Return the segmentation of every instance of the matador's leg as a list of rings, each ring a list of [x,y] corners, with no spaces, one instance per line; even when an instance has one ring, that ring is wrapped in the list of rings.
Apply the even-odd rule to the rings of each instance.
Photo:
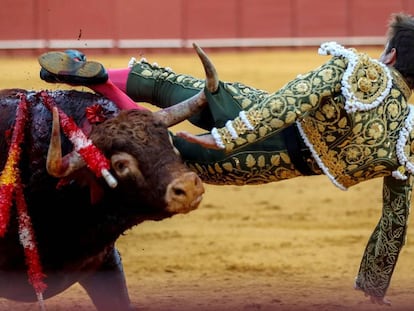
[[[294,126],[292,126],[262,141],[249,145],[248,149],[242,149],[230,154],[201,148],[197,145],[186,142],[178,138],[174,138],[176,146],[186,163],[196,171],[206,183],[225,184],[255,184],[266,183],[290,178],[301,175],[319,174],[318,169]],[[125,88],[129,100],[141,102],[147,102],[162,108],[170,106],[189,98],[205,87],[204,80],[181,74],[176,74],[172,70],[152,65],[143,60],[134,64],[129,72],[126,85],[119,88],[109,80],[98,84],[92,83],[95,78],[87,77],[88,86],[118,103],[122,102],[125,106],[120,109],[132,109],[135,105],[121,99]],[[267,92],[246,86],[240,83],[230,83],[220,82],[217,90],[213,94],[205,88],[206,95],[209,105],[197,115],[190,118],[191,122],[198,127],[209,130],[213,127],[223,127],[227,121],[237,116],[239,112],[262,100],[267,96]],[[85,77],[77,77],[84,72],[78,69],[89,68],[89,62],[84,58],[76,62],[70,59],[70,55],[63,53],[49,53],[42,56],[42,66],[48,73],[47,77],[50,82],[61,82],[84,81]],[[113,99],[114,95],[119,94],[119,101]],[[101,72],[105,72],[104,68],[98,66]],[[70,72],[69,77],[65,72]]]
[[[316,162],[311,155],[309,150],[300,139],[296,132],[296,128],[293,126],[281,132],[266,138],[267,139],[249,145],[248,148],[243,148],[228,154],[220,150],[207,149],[197,144],[191,143],[179,137],[174,137],[174,144],[180,152],[183,159],[187,166],[197,173],[203,181],[210,184],[223,185],[234,185],[261,184],[279,181],[303,175],[315,175],[322,174]]]
[[[146,102],[161,108],[169,107],[193,96],[205,87],[204,81],[190,76],[174,73],[171,69],[149,64],[146,60],[141,60],[133,65],[128,76],[126,87],[126,94],[136,102]],[[197,126],[204,129],[209,129],[214,126],[211,114],[209,109],[205,109],[195,116],[191,117],[190,121]]]
[[[200,176],[204,182],[214,184],[242,185],[249,184],[259,184],[282,180],[302,175],[309,175],[318,174],[319,170],[313,160],[308,149],[304,144],[294,126],[250,146],[227,155],[223,151],[206,149],[174,136],[174,144],[180,152],[186,164]],[[168,69],[152,65],[143,60],[133,66],[129,75],[127,85],[127,93],[134,101],[145,101],[160,107],[166,107],[191,97],[204,87],[204,81],[187,75],[177,74]],[[240,111],[261,100],[268,94],[264,91],[252,88],[239,83],[230,83],[220,82],[217,91],[212,93],[205,90],[209,105],[201,114],[189,120],[197,126],[208,130],[213,126],[223,126],[227,120],[231,119],[238,115]]]
[[[126,86],[126,92],[129,97],[138,102],[147,102],[162,108],[168,107],[191,97],[205,87],[205,83],[204,79],[200,79],[187,75],[175,73],[171,69],[165,68],[150,64],[143,59],[133,65],[129,74]],[[220,82],[217,90],[211,94],[206,88],[205,91],[209,105],[199,114],[189,119],[193,124],[204,129],[209,130],[213,127],[224,126],[225,122],[237,116],[241,109],[245,109],[266,96],[267,92],[249,87],[239,83],[232,83]]]
[[[380,219],[367,244],[355,284],[355,288],[363,291],[370,296],[372,301],[382,304],[387,304],[389,303],[385,298],[400,252],[405,242],[410,205],[411,192],[414,181],[413,177],[403,181],[397,180],[392,176],[384,177],[383,192],[383,211]]]

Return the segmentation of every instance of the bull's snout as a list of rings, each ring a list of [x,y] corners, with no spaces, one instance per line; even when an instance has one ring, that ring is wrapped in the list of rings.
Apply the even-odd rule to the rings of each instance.
[[[201,201],[202,197],[204,193],[204,187],[202,182],[200,178],[194,172],[189,172],[175,179],[168,185],[166,195],[167,211],[174,213],[186,213],[198,207]]]

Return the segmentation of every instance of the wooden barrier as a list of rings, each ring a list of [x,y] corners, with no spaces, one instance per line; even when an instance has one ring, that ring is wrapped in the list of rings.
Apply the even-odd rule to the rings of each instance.
[[[76,48],[103,50],[111,52],[128,49],[183,49],[191,47],[192,42],[196,41],[204,47],[266,47],[289,46],[314,46],[328,40],[340,41],[344,44],[361,45],[374,45],[383,44],[386,27],[391,13],[400,12],[414,13],[414,2],[409,0],[329,0],[211,0],[207,1],[195,0],[123,0],[119,1],[105,0],[73,0],[69,1],[27,0],[2,0],[2,8],[0,12],[0,51],[11,53],[26,50]]]

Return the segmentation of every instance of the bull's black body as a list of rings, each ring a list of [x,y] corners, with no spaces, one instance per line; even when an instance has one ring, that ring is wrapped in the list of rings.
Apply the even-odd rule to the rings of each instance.
[[[47,151],[50,139],[52,115],[42,103],[39,94],[35,92],[27,92],[30,115],[25,131],[25,136],[20,163],[22,181],[25,186],[25,196],[32,221],[36,238],[42,266],[47,277],[45,281],[48,287],[44,293],[45,298],[52,297],[77,282],[83,286],[99,310],[134,310],[130,305],[121,262],[114,245],[118,237],[128,229],[145,220],[152,219],[161,219],[171,216],[161,209],[156,209],[146,204],[139,191],[126,195],[120,195],[118,188],[110,189],[103,180],[98,182],[104,190],[102,199],[96,204],[91,204],[90,188],[73,181],[56,190],[59,179],[51,176],[47,173],[45,166]],[[12,215],[5,238],[0,238],[0,297],[24,301],[36,301],[36,297],[33,289],[27,280],[27,270],[23,249],[18,239],[17,224],[15,208],[12,206]],[[112,102],[91,93],[72,91],[49,92],[61,109],[75,120],[78,125],[86,124],[85,108],[98,103],[104,107],[109,118],[117,114],[118,110]],[[10,132],[14,123],[16,108],[19,100],[14,91],[0,93],[0,169],[3,169],[8,155]],[[72,150],[73,146],[67,139],[63,138],[62,148],[64,154]],[[86,169],[83,169],[83,174],[89,174]]]

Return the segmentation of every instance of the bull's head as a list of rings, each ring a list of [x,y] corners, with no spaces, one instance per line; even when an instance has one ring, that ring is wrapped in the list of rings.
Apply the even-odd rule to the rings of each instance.
[[[204,92],[200,91],[197,95],[176,105],[154,112],[146,110],[136,110],[122,111],[115,117],[95,126],[92,130],[89,137],[111,162],[111,172],[117,181],[118,185],[116,190],[125,198],[133,200],[137,198],[148,205],[162,209],[172,214],[187,212],[196,208],[200,203],[204,190],[202,182],[198,176],[186,167],[172,145],[168,131],[169,127],[185,120],[199,111],[207,104]],[[75,151],[62,157],[60,143],[60,131],[58,115],[54,110],[52,136],[47,161],[47,167],[49,174],[58,177],[68,176],[86,165]],[[202,61],[207,76],[206,87],[210,90],[215,90],[218,86],[217,74],[213,66],[201,49],[195,46],[196,50]],[[116,185],[112,181],[112,186]]]

